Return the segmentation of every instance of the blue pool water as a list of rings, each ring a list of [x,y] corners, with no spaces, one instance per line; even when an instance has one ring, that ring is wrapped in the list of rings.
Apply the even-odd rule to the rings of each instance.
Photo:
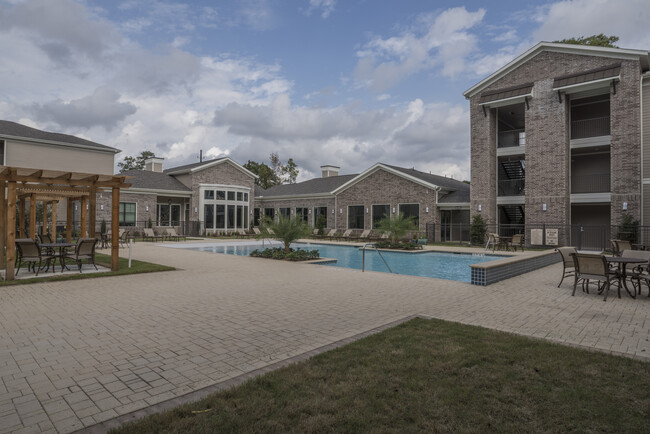
[[[382,251],[381,254],[393,273],[447,279],[466,282],[471,282],[471,274],[469,265],[498,259],[506,256],[488,255],[484,256],[467,254],[460,254],[436,252],[427,252],[415,253]],[[327,258],[336,259],[336,262],[321,264],[330,266],[357,269],[362,269],[362,251],[359,247],[331,245],[311,243],[294,243],[291,247],[309,250],[319,249],[320,258]],[[260,244],[247,244],[219,245],[198,245],[181,247],[186,249],[233,255],[248,256],[253,250],[262,248]],[[382,272],[389,271],[377,252],[373,250],[366,250],[365,265],[366,270]],[[277,242],[274,246],[281,246]],[[267,241],[265,248],[269,246]]]

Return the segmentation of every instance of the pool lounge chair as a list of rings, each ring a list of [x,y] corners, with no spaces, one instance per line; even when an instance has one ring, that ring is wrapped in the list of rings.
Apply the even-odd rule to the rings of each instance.
[[[164,240],[164,237],[156,234],[152,228],[144,228],[143,231],[143,238],[145,241],[150,240],[153,242],[155,240]]]
[[[252,229],[254,233],[254,235],[261,235],[261,232],[259,228],[257,227],[255,227]]]
[[[338,238],[340,239],[351,239],[352,229],[346,229],[343,234]]]
[[[337,230],[332,228],[326,236],[327,238],[332,239],[336,238],[337,236]]]
[[[370,234],[371,230],[364,230],[358,237],[357,239],[360,240],[369,240],[370,238]]]

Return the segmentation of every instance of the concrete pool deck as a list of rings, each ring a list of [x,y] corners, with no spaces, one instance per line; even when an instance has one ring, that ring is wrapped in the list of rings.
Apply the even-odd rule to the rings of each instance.
[[[319,266],[160,247],[149,243],[136,243],[133,258],[177,267],[178,271],[15,286],[0,288],[0,432],[72,432],[222,382],[414,315],[423,315],[535,337],[585,348],[611,352],[650,361],[650,301],[646,292],[638,299],[610,297],[605,303],[599,295],[578,293],[572,298],[570,281],[557,288],[562,266],[556,264],[485,287],[455,281]],[[94,428],[102,431],[107,425]]]

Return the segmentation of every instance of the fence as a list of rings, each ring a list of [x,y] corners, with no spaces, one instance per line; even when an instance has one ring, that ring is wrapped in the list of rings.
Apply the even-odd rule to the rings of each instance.
[[[601,225],[572,225],[550,224],[485,224],[484,233],[495,233],[505,237],[523,233],[526,247],[538,247],[575,246],[577,249],[603,251],[611,249],[610,239],[617,239],[628,240],[635,244],[650,246],[650,226],[623,225],[619,226]],[[483,236],[480,241],[471,239],[471,224],[434,224],[428,223],[426,227],[427,239],[434,241],[475,244],[480,246],[486,242]]]
[[[205,227],[203,222],[197,221],[191,221],[171,222],[173,225],[157,226],[155,222],[143,221],[137,221],[127,225],[124,224],[120,225],[120,229],[124,229],[137,236],[143,234],[143,229],[151,227],[156,231],[162,231],[168,228],[174,228],[179,235],[190,236],[200,236],[205,234]],[[57,237],[65,236],[67,221],[57,221],[56,226]],[[96,222],[95,232],[99,234],[106,231],[110,231],[111,227],[111,221],[105,221],[105,229],[102,230],[102,221]],[[75,238],[81,233],[81,224],[79,220],[72,223],[72,233]],[[36,234],[42,234],[42,222],[36,223]],[[29,236],[29,227],[25,227],[26,236]],[[51,232],[48,224],[47,233]],[[15,232],[18,234],[18,224]],[[233,231],[236,229],[232,228],[227,231]],[[87,230],[91,229],[88,226]]]

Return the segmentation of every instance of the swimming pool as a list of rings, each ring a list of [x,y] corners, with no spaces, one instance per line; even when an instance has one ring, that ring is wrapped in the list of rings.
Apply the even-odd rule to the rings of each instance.
[[[383,257],[393,273],[453,280],[467,282],[471,281],[470,265],[499,259],[507,256],[487,255],[478,255],[455,253],[433,252],[428,251],[412,253],[406,252],[380,251]],[[358,247],[311,243],[294,243],[291,247],[309,250],[318,249],[321,257],[336,259],[336,262],[326,263],[320,265],[357,269],[362,269],[362,250]],[[233,255],[248,256],[253,250],[263,248],[259,242],[237,242],[226,244],[188,244],[174,247],[186,249]],[[389,272],[377,251],[367,249],[365,255],[365,269],[370,271]],[[273,241],[273,246],[280,247],[281,243]],[[268,240],[263,247],[269,247]]]

